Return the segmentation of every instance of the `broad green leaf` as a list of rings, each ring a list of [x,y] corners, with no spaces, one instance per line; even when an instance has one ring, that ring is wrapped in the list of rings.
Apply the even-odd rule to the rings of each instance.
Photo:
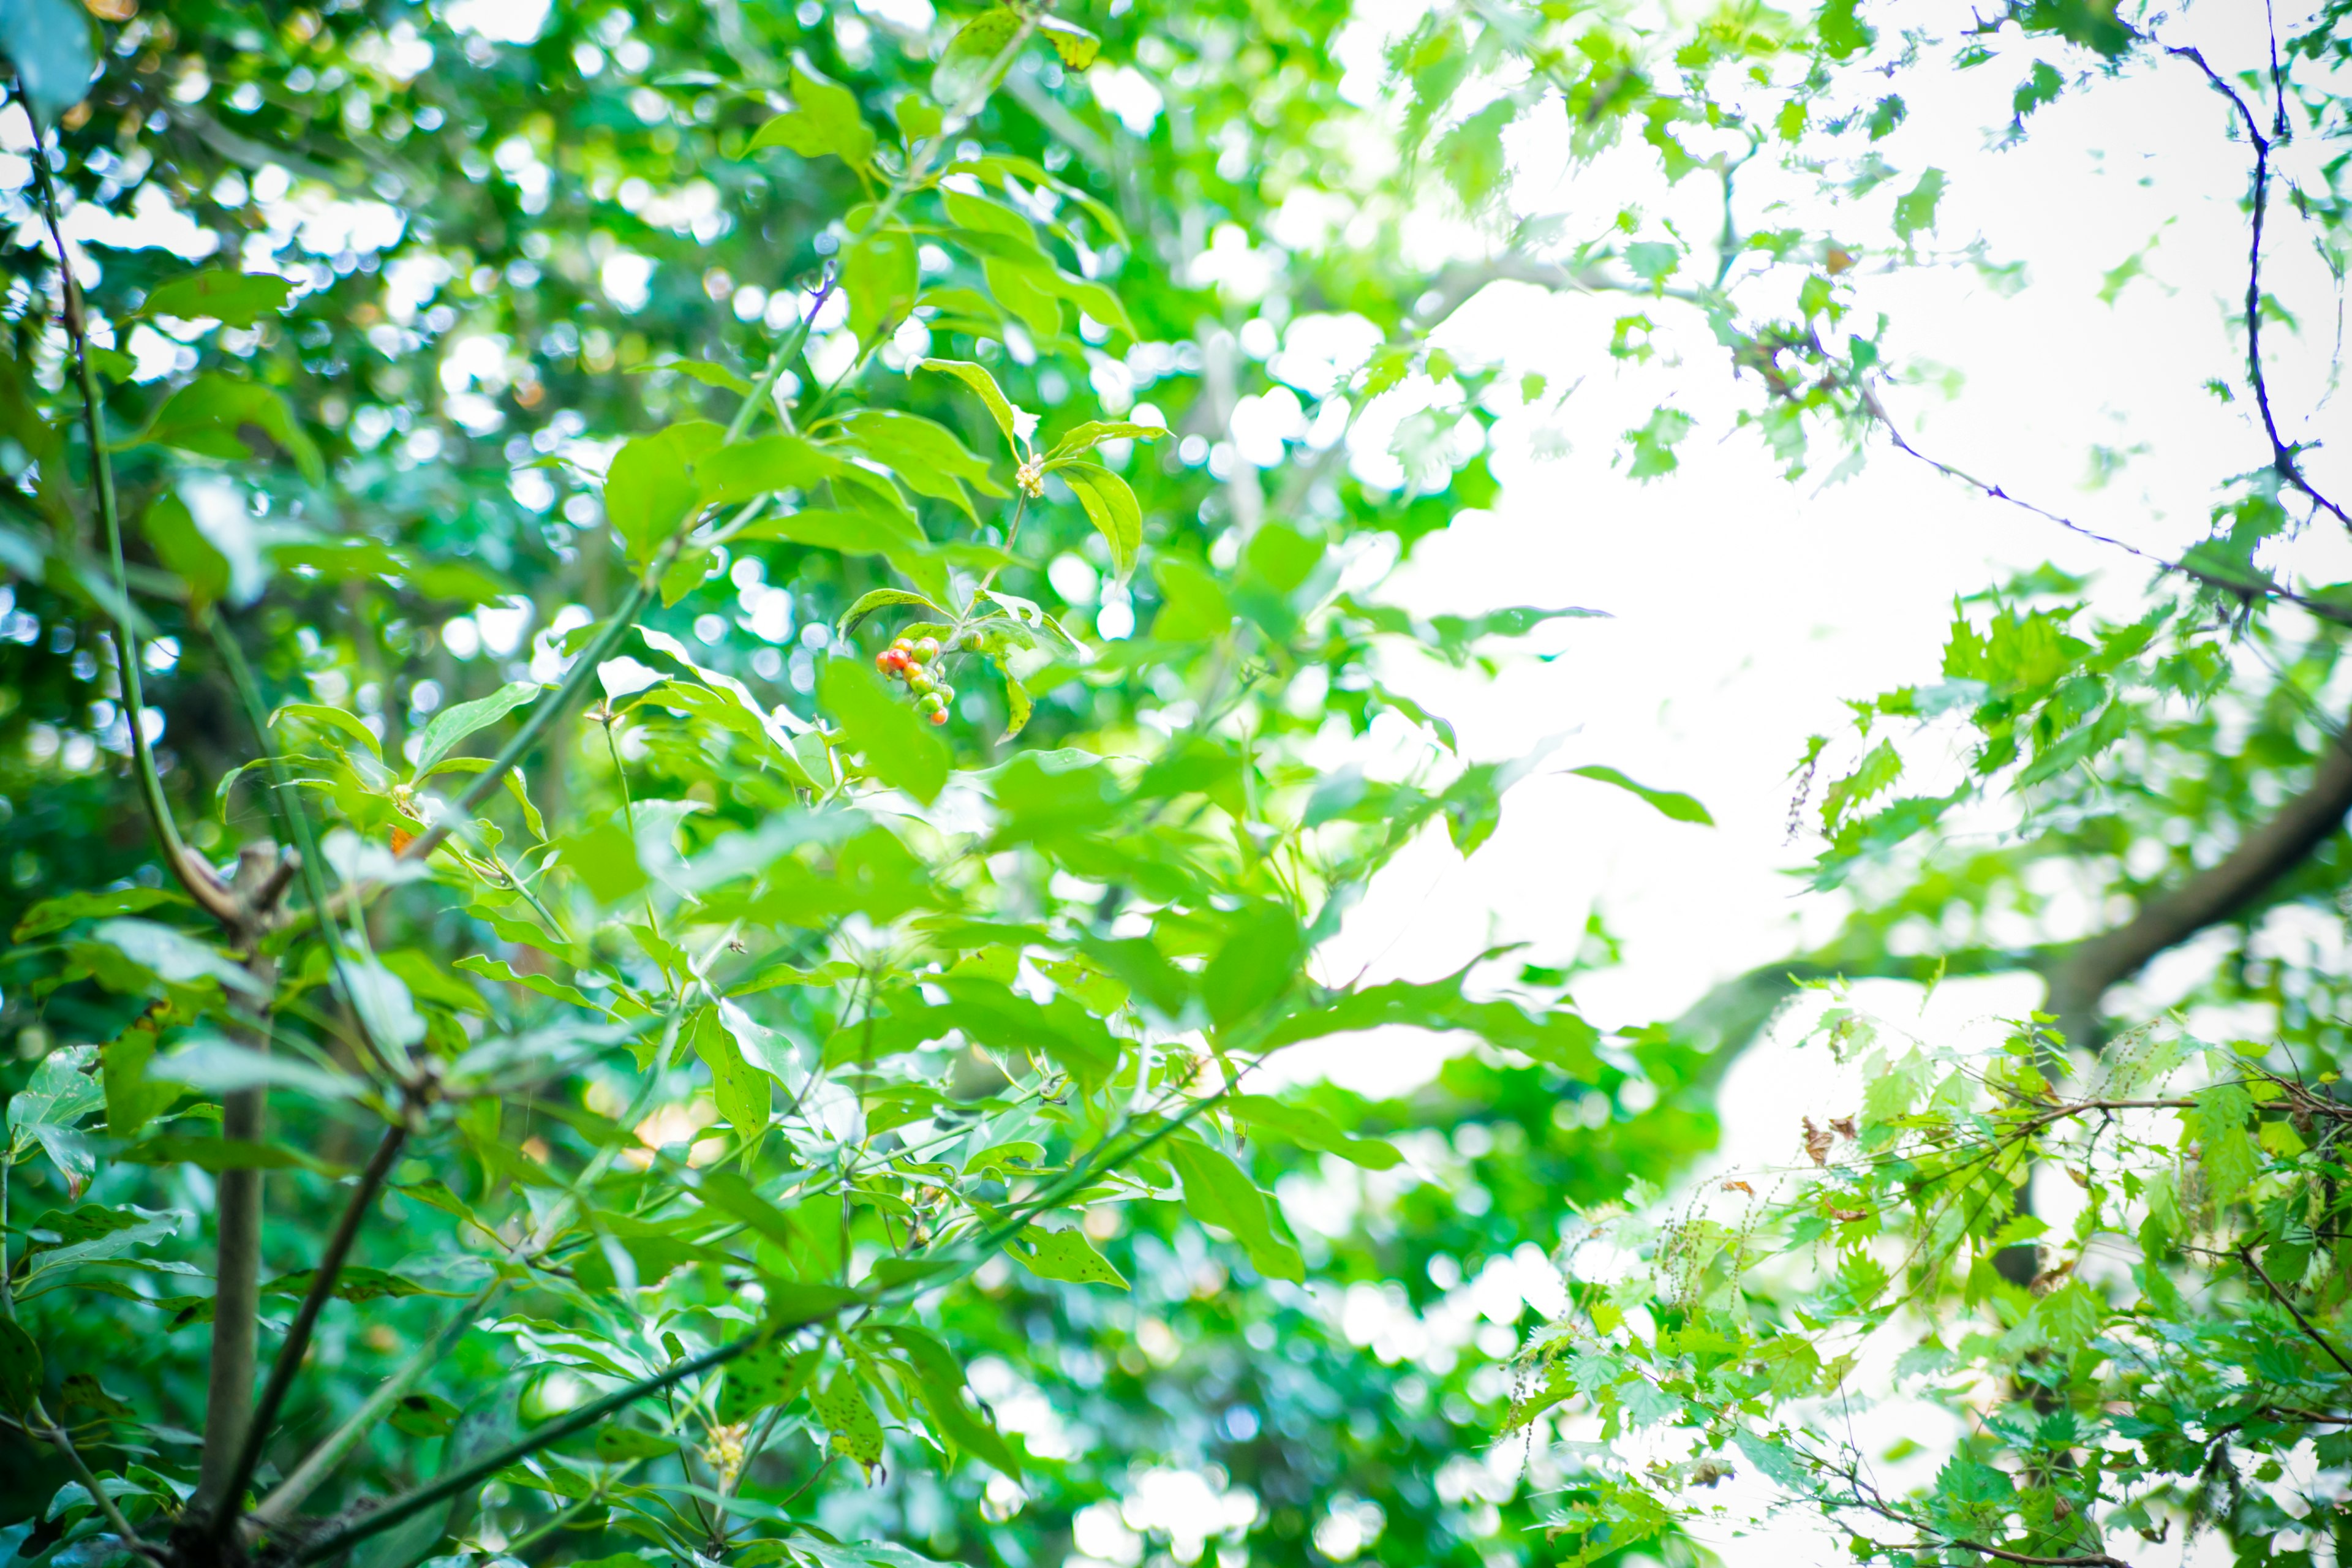
[[[316,485],[325,479],[323,461],[314,442],[299,426],[286,401],[271,388],[215,373],[201,375],[174,393],[157,412],[151,423],[130,445],[157,445],[233,461],[249,461],[268,457],[273,450],[284,451],[306,479]]]
[[[923,551],[929,546],[920,529],[910,522],[874,513],[820,510],[805,510],[755,519],[735,536],[739,541],[779,540],[850,554],[875,554],[889,556]]]
[[[679,1443],[675,1439],[614,1420],[597,1428],[593,1447],[595,1458],[607,1463],[656,1458],[675,1455],[679,1449]]]
[[[30,942],[63,930],[80,920],[141,913],[160,905],[186,903],[185,898],[175,890],[134,886],[126,889],[71,893],[40,901],[30,908],[13,929],[12,937],[17,942]]]
[[[936,799],[948,780],[950,752],[911,706],[889,691],[860,662],[834,658],[825,663],[819,677],[819,700],[839,722],[845,739],[874,776],[927,804]]]
[[[196,525],[185,503],[177,495],[166,492],[152,502],[141,516],[141,528],[161,563],[187,585],[191,608],[199,611],[229,596],[233,582],[230,562]]]
[[[282,705],[269,716],[269,725],[273,730],[283,719],[296,719],[339,731],[360,744],[372,755],[381,756],[380,741],[358,714],[350,710],[323,704],[293,702]]]
[[[212,947],[172,928],[137,918],[119,918],[103,921],[90,931],[90,939],[116,951],[139,967],[169,983],[185,984],[211,980],[230,990],[255,996],[267,995],[267,988],[241,965]]]
[[[1270,1201],[1230,1157],[1196,1139],[1180,1138],[1170,1142],[1170,1157],[1182,1185],[1182,1204],[1195,1219],[1228,1232],[1243,1246],[1256,1270],[1265,1278],[1303,1281],[1304,1267],[1296,1247],[1276,1229],[1269,1214]]]
[[[911,1369],[918,1392],[935,1432],[950,1446],[976,1457],[1013,1479],[1020,1479],[1021,1468],[1018,1454],[984,1415],[968,1407],[964,1401],[965,1373],[951,1352],[935,1334],[911,1325],[902,1324],[879,1329],[877,1336],[898,1348]]]
[[[1222,1029],[1244,1021],[1292,986],[1299,978],[1307,948],[1295,913],[1279,902],[1264,902],[1234,919],[1227,940],[1202,974],[1201,992],[1213,1021]]]
[[[774,435],[709,449],[691,463],[691,476],[712,504],[733,505],[767,494],[793,490],[808,491],[844,473],[844,460],[800,436]]]
[[[803,59],[796,58],[790,73],[790,92],[794,108],[767,121],[753,138],[748,152],[782,145],[807,159],[832,154],[856,168],[871,163],[876,137],[864,120],[854,93],[815,73]]]
[[[460,1413],[457,1405],[430,1393],[414,1392],[403,1395],[394,1402],[386,1418],[386,1423],[395,1430],[411,1436],[432,1437],[446,1436],[454,1426]]]
[[[698,461],[719,447],[725,432],[715,423],[694,421],[674,425],[657,433],[630,440],[614,456],[604,478],[604,500],[607,519],[625,544],[630,563],[640,567],[651,562],[667,541],[697,515],[707,502],[704,485],[718,486],[697,473]]]
[[[1098,1252],[1082,1231],[1076,1229],[1050,1230],[1033,1226],[1024,1231],[1022,1239],[1028,1245],[1026,1252],[1016,1250],[1012,1254],[1033,1274],[1045,1279],[1084,1284],[1107,1284],[1120,1289],[1129,1289],[1127,1279]]]
[[[1073,71],[1083,72],[1093,64],[1100,50],[1100,39],[1086,28],[1050,15],[1041,15],[1038,19],[1039,31],[1050,43],[1065,67]]]
[[[761,1411],[790,1403],[798,1396],[822,1361],[822,1352],[814,1350],[795,1353],[783,1340],[774,1338],[727,1363],[719,1400],[719,1415],[722,1424],[736,1425],[749,1420]]]
[[[1402,1156],[1393,1145],[1383,1141],[1352,1137],[1328,1118],[1317,1111],[1260,1094],[1235,1094],[1224,1100],[1224,1108],[1236,1122],[1256,1134],[1269,1133],[1308,1149],[1333,1153],[1364,1168],[1377,1170],[1390,1169],[1401,1162]]]
[[[544,689],[538,682],[520,681],[507,684],[489,696],[452,706],[436,714],[422,734],[415,775],[419,780],[430,775],[461,742],[535,700]]]
[[[931,99],[951,113],[974,113],[996,82],[991,72],[1019,34],[1023,24],[1021,15],[1009,6],[991,6],[959,29],[942,52],[930,81]]]
[[[872,346],[889,335],[908,318],[920,289],[920,271],[913,237],[895,226],[881,231],[857,237],[844,249],[840,281],[849,299],[848,325],[862,344]]]
[[[215,268],[167,279],[149,293],[137,313],[147,316],[166,316],[184,320],[214,319],[227,326],[249,327],[264,317],[282,310],[294,286],[291,279],[268,273],[247,273],[227,268]]]
[[[737,1042],[724,1026],[716,1008],[706,1008],[698,1016],[693,1033],[694,1049],[712,1075],[714,1097],[721,1115],[748,1147],[756,1142],[768,1127],[772,1108],[772,1081],[766,1073],[746,1061]]]
[[[1121,421],[1088,421],[1075,426],[1055,442],[1046,456],[1046,471],[1055,471],[1064,460],[1079,457],[1106,440],[1125,439],[1150,441],[1165,437],[1170,433],[1164,426]]]
[[[1151,635],[1155,641],[1175,643],[1207,641],[1223,635],[1233,625],[1232,606],[1223,590],[1213,576],[1196,564],[1180,556],[1167,555],[1155,558],[1152,573],[1160,591],[1162,605],[1152,625]]]
[[[1932,230],[1936,226],[1937,206],[1946,186],[1946,176],[1941,169],[1931,167],[1925,171],[1911,190],[1897,199],[1895,209],[1894,225],[1896,234],[1907,242],[1922,230]]]
[[[883,1431],[852,1373],[845,1368],[826,1387],[811,1394],[812,1405],[818,1420],[827,1430],[833,1450],[870,1469],[880,1463],[883,1448]]]
[[[1600,764],[1591,764],[1569,770],[1571,773],[1610,784],[1636,795],[1673,820],[1713,826],[1713,819],[1702,804],[1687,794],[1652,789],[1634,781],[1614,768]]]
[[[1142,548],[1142,520],[1139,502],[1124,479],[1108,468],[1089,461],[1066,461],[1055,470],[1077,496],[1089,519],[1110,549],[1114,581],[1124,582],[1133,570]]]

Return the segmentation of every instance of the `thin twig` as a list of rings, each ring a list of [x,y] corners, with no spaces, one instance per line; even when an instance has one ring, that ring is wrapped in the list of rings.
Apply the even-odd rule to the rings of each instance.
[[[211,1529],[215,1541],[226,1539],[238,1518],[242,1498],[279,1410],[299,1372],[317,1321],[333,1289],[361,1225],[405,1142],[409,1128],[396,1121],[386,1131],[357,1184],[314,1271],[312,1281],[279,1350],[233,1466]]]
[[[2242,1262],[2291,1316],[2300,1330],[2347,1374],[2352,1374],[2352,1363],[2300,1310],[2254,1258],[2251,1244],[2238,1248],[2237,1255]]]
[[[2251,200],[2251,235],[2245,305],[2248,342],[2248,376],[2273,452],[2272,468],[2281,479],[2347,526],[2352,528],[2352,514],[2316,489],[2304,476],[2297,459],[2298,447],[2284,442],[2273,414],[2261,354],[2262,300],[2262,251],[2269,194],[2272,145],[2243,97],[2193,47],[2167,47],[2167,54],[2190,61],[2233,107],[2254,149]],[[2282,85],[2279,113],[2284,119],[2284,89]]]
[[[84,302],[64,237],[55,185],[37,135],[32,162],[43,216],[56,252],[59,271],[63,327],[74,352],[95,501],[106,536],[113,576],[114,602],[105,606],[114,623],[117,674],[142,805],[171,872],[194,900],[226,928],[242,924],[242,912],[233,893],[182,838],[173,816],[147,736],[138,645],[123,552],[118,502],[103,427],[101,398],[88,347]]]
[[[1864,383],[1860,389],[1866,413],[1884,429],[1897,450],[1992,499],[2021,510],[2081,536],[2145,562],[2161,574],[2178,574],[2242,600],[2264,597],[2294,605],[2318,618],[2343,626],[2352,626],[2352,606],[2311,597],[2273,583],[2236,578],[2148,552],[2007,491],[2005,488],[1920,450],[1906,438],[1873,388]]]

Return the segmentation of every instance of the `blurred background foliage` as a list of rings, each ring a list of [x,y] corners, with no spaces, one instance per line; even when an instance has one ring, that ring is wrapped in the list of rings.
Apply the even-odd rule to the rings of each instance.
[[[1072,1075],[986,1043],[909,1038],[902,1072],[874,1074],[826,1045],[949,971],[1004,961],[1108,1015],[1149,990],[1094,943],[1156,942],[1189,1004],[1206,959],[1255,942],[1277,905],[1280,1006],[1341,1006],[1349,977],[1299,973],[1354,896],[1415,831],[1444,831],[1466,853],[1531,759],[1466,759],[1392,676],[1416,659],[1491,671],[1564,605],[1420,618],[1381,598],[1414,542],[1497,499],[1484,453],[1496,421],[1554,406],[1575,389],[1457,361],[1429,336],[1502,281],[1622,300],[1593,363],[1642,364],[1668,313],[1704,321],[1744,400],[1737,424],[1808,482],[1849,472],[1884,424],[1879,390],[1906,384],[1874,280],[1914,266],[2003,262],[1939,235],[1943,173],[1895,165],[1903,72],[1983,64],[1970,17],[1734,7],[1443,5],[1401,19],[1344,6],[1123,1],[1019,49],[970,124],[930,149],[1006,13],[937,15],[925,1],[91,5],[97,72],[37,146],[27,58],[58,46],[11,0],[0,552],[0,973],[10,1104],[9,1256],[22,1291],[73,1215],[195,1215],[22,1300],[51,1399],[84,1371],[101,1384],[68,1415],[138,1507],[168,1514],[196,1473],[217,1173],[152,1152],[155,1137],[204,1131],[226,1091],[110,1063],[233,1002],[234,984],[169,973],[98,933],[110,918],[194,928],[141,815],[115,662],[121,613],[88,477],[59,272],[39,208],[34,159],[58,187],[124,522],[165,800],[192,846],[224,866],[282,836],[229,650],[249,663],[321,822],[349,828],[339,879],[381,878],[384,853],[441,817],[410,765],[516,720],[435,721],[519,683],[554,683],[643,565],[621,548],[605,479],[624,443],[686,422],[727,422],[782,344],[787,418],[885,464],[916,493],[831,503],[899,542],[845,549],[804,525],[709,541],[666,577],[596,706],[553,717],[523,763],[528,795],[432,881],[400,883],[349,934],[403,984],[432,1053],[518,1041],[475,1095],[422,1122],[354,1263],[425,1289],[331,1309],[257,1477],[266,1488],[408,1360],[466,1297],[483,1237],[546,1215],[536,1171],[599,1168],[615,1184],[604,1212],[648,1215],[722,1120],[763,1181],[848,1137],[814,1110],[768,1149],[725,1115],[724,1086],[756,1047],[677,1050],[656,1065],[627,1026],[688,994],[657,915],[614,912],[679,859],[885,785],[896,827],[834,845],[770,845],[811,881],[860,878],[822,921],[766,920],[750,897],[695,943],[724,960],[773,1041],[781,1129],[817,1081],[844,1082],[858,1109],[913,1107],[951,1131]],[[859,1475],[805,1415],[730,1459],[710,1422],[639,1457],[641,1491],[566,1513],[562,1489],[507,1473],[416,1550],[537,1563],[677,1553],[719,1491],[831,1540],[887,1540],[934,1558],[1028,1563],[1694,1558],[1671,1509],[1624,1500],[1709,1484],[1688,1470],[1591,1502],[1609,1462],[1572,1441],[1495,1440],[1552,1365],[1526,1332],[1570,1308],[1557,1262],[1589,1215],[1638,1207],[1714,1145],[1713,1089],[1799,980],[2034,971],[2084,1050],[2160,1011],[2114,985],[2191,938],[2211,948],[2169,1005],[2266,1004],[2274,1055],[2315,1082],[2340,1053],[2341,599],[2262,564],[2273,540],[2336,525],[2296,465],[2298,426],[2218,465],[2214,529],[2156,563],[2146,620],[2109,626],[2043,574],[1990,590],[1961,616],[1940,680],[1855,704],[1861,761],[1813,781],[1824,847],[1812,879],[1855,912],[1831,946],[1731,980],[1682,1017],[1596,1037],[1566,999],[1581,969],[1611,961],[1606,930],[1567,930],[1538,952],[1497,954],[1416,1012],[1363,1013],[1485,1039],[1408,1098],[1370,1102],[1327,1084],[1286,1091],[1311,1134],[1231,1144],[1277,1199],[1255,1248],[1203,1230],[1191,1180],[1094,1192],[1083,1228],[1128,1293],[1002,1259],[923,1301],[994,1425],[1021,1444],[1024,1484],[970,1458],[941,1464],[902,1397],[882,1464]],[[415,1409],[368,1432],[314,1512],[425,1479],[459,1410],[576,1405],[598,1354],[638,1369],[719,1337],[744,1274],[700,1255],[632,1292],[574,1265],[430,1363]],[[866,594],[908,584],[967,603],[982,577],[1070,631],[982,649],[940,728],[956,783],[831,675],[905,625],[892,610],[860,631],[843,621]],[[266,1279],[309,1268],[388,1102],[272,1089],[272,1135],[301,1157],[267,1175]],[[983,365],[1048,442],[1089,420],[1167,428],[1106,438],[1098,453],[1136,498],[1142,564],[1048,477],[1026,489],[988,407],[966,381],[914,372],[926,356]],[[2060,94],[2167,61],[2156,27],[2110,4],[2028,4],[1976,22],[2042,50],[2006,134]],[[1514,174],[1631,156],[1655,191],[1720,191],[1719,233],[1662,218],[1663,196],[1580,230],[1512,200]],[[27,1559],[92,1564],[108,1553],[56,1447],[8,1434],[4,1535]],[[2275,120],[2265,78],[2232,76],[2255,136],[2343,132],[2341,6],[2284,40]],[[347,981],[290,928],[270,939],[288,974],[286,1026],[356,1075],[373,1026]],[[2142,1456],[2167,1504],[2268,1562],[2267,1484],[2210,1485],[2212,1445]],[[1149,1087],[1187,1088],[1171,1055],[1086,1083],[1039,1164],[1066,1163]],[[1680,399],[1624,411],[1622,464],[1637,480],[1668,476],[1699,424]],[[622,868],[551,895],[561,914],[520,909],[500,845],[581,868],[621,823]],[[971,457],[891,463],[856,422],[896,410],[935,421]],[[2331,1194],[2301,1221],[2313,1312],[2340,1310]],[[2299,176],[2289,204],[2315,243],[2342,259],[2336,165]],[[2201,876],[2313,794],[2264,875],[2218,892]],[[2280,1192],[2335,1193],[2327,1143],[2263,1142]],[[2315,1337],[2266,1339],[2325,1409],[2340,1391]],[[285,279],[258,301],[172,295],[201,268]],[[1154,1024],[1179,1055],[1234,1023],[1171,1005]],[[2167,930],[2099,947],[2109,921],[2201,892]],[[964,173],[873,215],[925,150]],[[1762,1321],[1781,1310],[1772,1283],[1710,1300]],[[596,1167],[618,1125],[667,1160]],[[965,1221],[1008,1200],[968,1165]],[[264,1298],[266,1352],[296,1293]],[[650,844],[636,806],[677,802]]]

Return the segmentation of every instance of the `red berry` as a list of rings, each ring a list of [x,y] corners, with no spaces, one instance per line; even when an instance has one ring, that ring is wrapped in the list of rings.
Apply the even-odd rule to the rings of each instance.
[[[894,670],[897,661],[892,651],[886,649],[876,657],[877,668],[887,673]]]
[[[944,725],[948,721],[949,716],[944,708],[931,711],[929,716],[930,722],[935,726]]]

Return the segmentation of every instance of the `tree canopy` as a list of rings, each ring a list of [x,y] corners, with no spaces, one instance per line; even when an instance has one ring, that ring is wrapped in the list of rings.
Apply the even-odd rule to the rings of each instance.
[[[2005,7],[0,1],[0,1534],[18,1561],[74,1567],[1740,1562],[1769,1516],[1803,1517],[1823,1551],[1898,1563],[2147,1562],[2152,1543],[2211,1541],[2232,1562],[2337,1563],[2352,1544],[2340,1089],[2349,585],[2307,581],[2292,547],[2352,523],[2321,449],[2345,261],[2350,14],[2337,2],[2266,33],[2095,0]],[[1418,544],[1498,502],[1497,431],[1575,399],[1603,414],[1625,483],[1671,483],[1702,436],[1758,445],[1792,482],[1819,486],[1881,463],[1927,464],[1956,514],[2025,507],[2054,532],[2082,532],[1975,458],[1927,449],[1905,400],[1932,376],[1900,300],[1906,277],[1969,268],[1997,287],[2015,266],[1938,216],[1957,161],[1913,129],[1906,96],[1963,82],[1976,132],[2015,145],[2061,100],[2155,77],[2242,163],[2243,288],[2221,305],[2240,358],[2208,384],[2241,421],[2151,554],[2113,540],[2115,574],[2139,584],[2130,614],[2054,567],[1956,604],[1942,668],[1884,693],[1850,693],[1851,735],[1789,739],[1808,896],[1845,912],[1825,943],[1651,1021],[1592,1020],[1578,982],[1616,959],[1598,920],[1435,980],[1339,973],[1327,956],[1347,912],[1427,835],[1475,856],[1574,720],[1534,723],[1517,755],[1465,754],[1446,715],[1411,695],[1419,667],[1487,679],[1604,606],[1518,602],[1430,614],[1397,586]],[[1725,1070],[1801,989],[1828,993],[1812,1048],[1853,1087],[1769,1172],[1710,1165]],[[2031,973],[2047,997],[1992,1039],[1925,1039],[1870,1016],[1848,985]],[[1445,323],[1490,290],[1539,289],[1590,302],[1577,363],[1537,374],[1459,355]],[[1443,1070],[1417,1089],[1375,1099],[1284,1069],[1305,1041],[1443,1036]],[[1712,822],[1679,781],[1576,766],[1576,781],[1703,834]],[[2273,386],[2284,342],[2328,363],[2323,388]],[[2159,958],[2186,979],[2159,1002],[2131,984]]]

